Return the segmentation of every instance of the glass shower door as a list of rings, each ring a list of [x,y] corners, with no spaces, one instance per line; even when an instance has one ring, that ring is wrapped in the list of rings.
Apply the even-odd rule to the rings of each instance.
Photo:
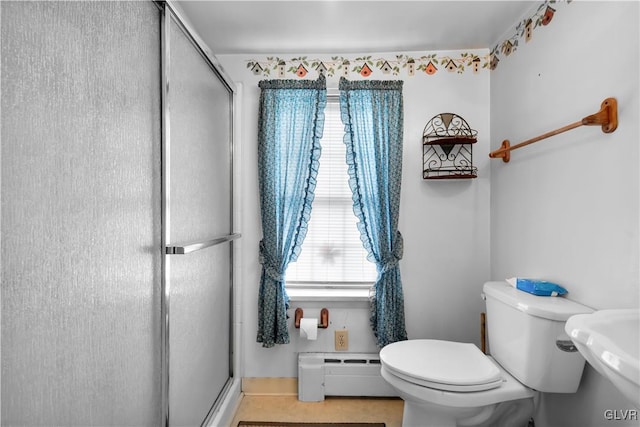
[[[170,124],[165,170],[168,175],[165,187],[167,202],[166,240],[171,255],[166,255],[165,268],[169,299],[169,421],[169,425],[201,425],[232,376],[231,356],[232,282],[232,152],[231,148],[232,116],[232,91],[173,18],[169,24],[168,53],[168,120]]]
[[[0,2],[1,28],[1,219],[1,424],[9,426],[98,426],[115,425],[158,426],[160,421],[160,295],[159,291],[161,214],[160,185],[160,10],[151,2]]]

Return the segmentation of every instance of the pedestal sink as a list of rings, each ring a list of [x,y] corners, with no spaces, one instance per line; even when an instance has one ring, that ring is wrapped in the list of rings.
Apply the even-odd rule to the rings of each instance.
[[[590,314],[581,314],[570,317],[565,324],[565,330],[580,352],[588,362],[602,375],[609,379],[630,401],[636,408],[640,409],[640,309],[617,309],[596,311]]]

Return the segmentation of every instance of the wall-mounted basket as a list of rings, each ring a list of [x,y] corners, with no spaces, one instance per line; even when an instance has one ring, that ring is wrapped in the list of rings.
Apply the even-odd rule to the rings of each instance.
[[[464,179],[477,177],[477,168],[473,166],[472,146],[477,140],[477,131],[472,129],[463,118],[453,113],[441,113],[430,119],[423,131],[423,179]]]

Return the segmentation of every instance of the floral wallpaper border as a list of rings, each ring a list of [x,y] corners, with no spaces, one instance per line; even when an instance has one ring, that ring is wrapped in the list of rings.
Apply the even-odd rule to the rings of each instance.
[[[551,24],[557,5],[561,0],[545,0],[538,7],[533,15],[519,22],[515,28],[515,33],[509,38],[495,45],[488,54],[480,56],[473,52],[463,52],[455,56],[440,55],[436,53],[429,53],[416,57],[405,54],[396,54],[395,57],[387,58],[368,56],[360,56],[353,58],[341,56],[332,56],[328,59],[310,58],[306,56],[299,56],[286,59],[275,56],[247,60],[247,67],[254,75],[267,77],[288,78],[295,76],[302,78],[323,74],[329,77],[336,76],[348,77],[354,73],[366,78],[374,74],[380,74],[397,76],[403,73],[410,77],[419,74],[433,75],[444,70],[448,72],[461,74],[469,70],[476,74],[486,69],[491,70],[496,69],[500,61],[516,52],[522,39],[526,43],[532,40],[535,29]],[[573,0],[562,0],[568,4]]]
[[[533,39],[533,32],[541,26],[546,26],[550,24],[556,12],[557,5],[561,2],[557,0],[546,0],[540,4],[533,15],[519,22],[515,28],[515,34],[500,43],[496,44],[490,52],[490,69],[494,70],[498,65],[501,55],[508,56],[512,54],[518,49],[519,43],[523,38],[526,44]],[[573,0],[564,0],[568,5]]]

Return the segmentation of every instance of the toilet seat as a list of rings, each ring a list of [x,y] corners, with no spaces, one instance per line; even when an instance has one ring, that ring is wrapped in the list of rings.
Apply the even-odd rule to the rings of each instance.
[[[464,392],[444,391],[419,385],[401,378],[382,365],[381,370],[381,375],[398,393],[406,401],[421,402],[427,402],[448,407],[461,408],[476,407],[514,400],[532,398],[536,392],[520,383],[495,361],[491,356],[486,356],[501,372],[504,381],[501,386],[489,390],[473,392]]]
[[[474,392],[488,390],[501,386],[503,379],[500,371],[490,359],[473,344],[438,340],[421,339],[396,342],[386,346],[380,351],[381,362],[384,367],[398,377],[418,385],[438,390],[457,392]]]

